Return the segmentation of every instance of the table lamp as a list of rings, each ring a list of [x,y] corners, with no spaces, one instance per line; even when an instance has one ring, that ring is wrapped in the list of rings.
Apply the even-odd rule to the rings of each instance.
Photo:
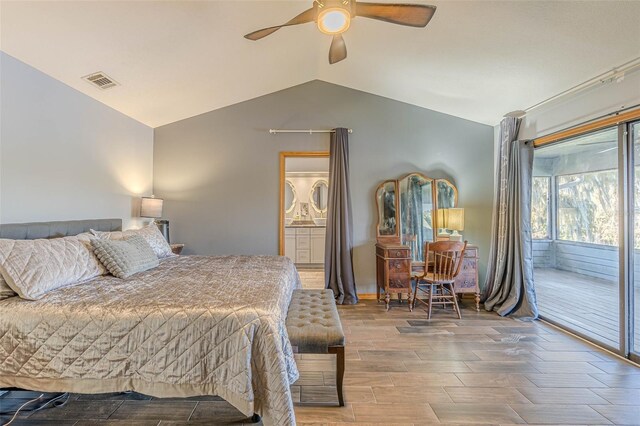
[[[169,230],[169,220],[161,220],[163,208],[163,199],[152,196],[150,197],[142,197],[141,201],[140,214],[141,217],[149,218],[153,218],[155,223],[168,243],[170,243]]]
[[[446,228],[453,231],[449,236],[449,241],[462,241],[462,235],[457,232],[464,230],[464,208],[448,208],[450,209],[445,209],[444,216],[445,221],[444,222]]]
[[[445,240],[449,238],[449,234],[446,230],[445,223],[445,210],[447,209],[437,209],[436,211],[437,221],[436,220],[437,224],[438,231],[437,236],[438,240]]]

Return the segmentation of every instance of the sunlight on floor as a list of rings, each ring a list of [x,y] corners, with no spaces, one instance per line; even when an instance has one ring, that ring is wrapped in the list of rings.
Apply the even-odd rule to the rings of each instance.
[[[303,289],[322,289],[325,287],[324,278],[324,271],[316,269],[314,270],[298,270],[301,280]]]

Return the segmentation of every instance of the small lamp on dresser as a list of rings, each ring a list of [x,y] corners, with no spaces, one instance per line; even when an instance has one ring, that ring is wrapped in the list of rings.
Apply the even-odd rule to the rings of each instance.
[[[146,218],[154,218],[153,222],[157,225],[167,242],[170,243],[169,228],[169,221],[160,219],[162,217],[163,205],[163,199],[153,196],[149,197],[142,197],[141,201],[140,216]]]
[[[437,241],[442,241],[449,240],[449,234],[445,226],[445,209],[436,209],[437,221]]]
[[[445,209],[444,216],[444,222],[446,228],[453,231],[449,236],[449,241],[462,241],[462,235],[458,231],[464,230],[464,208],[451,208]]]

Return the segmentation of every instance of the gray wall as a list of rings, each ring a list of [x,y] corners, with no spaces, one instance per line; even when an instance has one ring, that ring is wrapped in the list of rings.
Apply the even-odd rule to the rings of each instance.
[[[465,208],[466,228],[463,234],[467,240],[480,246],[482,282],[489,248],[493,190],[493,128],[447,115],[321,81],[313,81],[308,83],[161,127],[155,129],[154,168],[154,189],[156,194],[165,198],[166,216],[171,222],[172,241],[187,243],[186,253],[207,254],[243,253],[248,254],[278,254],[279,151],[328,150],[328,134],[268,134],[268,128],[296,129],[346,127],[355,129],[350,139],[352,199],[354,212],[354,260],[359,293],[373,293],[375,289],[374,251],[376,215],[374,195],[377,186],[382,180],[399,177],[411,171],[421,171],[435,178],[449,178],[459,187],[459,206]]]
[[[0,51],[0,128],[0,223],[117,217],[123,218],[125,227],[139,225],[140,220],[132,217],[140,195],[150,194],[152,188],[153,160],[153,130]]]

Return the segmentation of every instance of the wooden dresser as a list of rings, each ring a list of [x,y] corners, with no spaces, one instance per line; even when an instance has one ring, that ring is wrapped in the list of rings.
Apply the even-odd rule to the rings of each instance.
[[[411,283],[411,264],[412,260],[411,256],[410,247],[399,244],[378,242],[376,245],[376,271],[377,293],[377,299],[381,301],[381,293],[384,292],[384,298],[387,311],[392,293],[399,294],[399,299],[403,293],[407,293],[409,297],[409,305],[411,308],[413,299]]]
[[[455,291],[458,295],[469,294],[473,294],[475,297],[476,311],[479,311],[480,295],[478,273],[478,249],[476,246],[468,245],[466,249],[461,270],[455,281],[454,287]]]
[[[413,298],[411,283],[411,272],[421,272],[424,268],[424,262],[412,262],[410,248],[404,245],[391,243],[384,243],[378,242],[376,246],[376,267],[377,299],[381,301],[383,293],[387,311],[392,294],[407,294],[411,302]],[[476,309],[479,313],[480,295],[478,273],[478,250],[477,246],[467,245],[461,270],[455,281],[454,287],[457,294],[461,296],[465,294],[472,294],[475,299]]]

